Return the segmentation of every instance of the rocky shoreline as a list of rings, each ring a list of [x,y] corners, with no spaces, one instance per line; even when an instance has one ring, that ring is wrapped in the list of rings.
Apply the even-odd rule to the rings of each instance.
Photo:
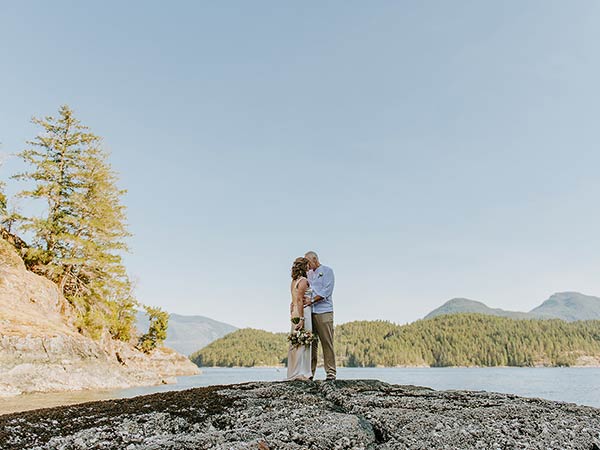
[[[149,354],[139,351],[133,344],[112,339],[106,334],[100,339],[92,339],[79,333],[74,323],[74,311],[54,283],[27,270],[15,248],[0,236],[0,398],[30,393],[107,389],[115,389],[175,382],[175,377],[196,374],[200,371],[187,357],[167,348],[158,348]]]
[[[211,449],[456,449],[600,449],[600,409],[572,404],[493,393],[460,391],[436,391],[423,387],[392,385],[374,380],[339,380],[335,382],[259,382],[201,388],[31,411],[0,416],[0,448],[5,449]]]
[[[176,376],[196,375],[201,371],[188,359],[169,348],[159,348],[146,355],[126,343],[110,340],[97,342],[74,333],[69,332],[48,336],[35,336],[30,334],[23,336],[9,335],[0,333],[0,398],[24,394],[90,390],[112,390],[139,386],[176,383]]]

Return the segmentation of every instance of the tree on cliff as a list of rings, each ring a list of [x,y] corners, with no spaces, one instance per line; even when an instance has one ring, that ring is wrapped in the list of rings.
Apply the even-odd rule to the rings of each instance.
[[[137,345],[139,349],[147,353],[151,351],[162,344],[167,337],[167,333],[169,314],[157,307],[143,306],[149,318],[149,331],[141,336]]]
[[[32,122],[42,127],[41,131],[18,156],[31,166],[31,170],[14,176],[14,178],[29,182],[30,188],[19,193],[20,197],[45,201],[47,208],[42,215],[35,217],[22,217],[21,228],[32,236],[34,242],[25,258],[28,268],[55,281],[65,296],[77,309],[79,329],[97,338],[106,329],[117,339],[130,340],[133,327],[136,302],[131,293],[131,286],[119,253],[128,250],[124,240],[127,236],[125,208],[120,202],[125,192],[117,187],[117,177],[108,162],[108,156],[100,147],[100,138],[92,133],[76,119],[68,106],[61,106],[58,117],[33,118]]]

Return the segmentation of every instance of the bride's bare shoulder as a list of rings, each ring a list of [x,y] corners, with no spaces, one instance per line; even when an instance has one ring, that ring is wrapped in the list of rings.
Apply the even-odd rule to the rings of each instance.
[[[308,286],[308,280],[304,277],[302,277],[298,279],[292,281],[292,287],[301,288],[307,286]]]

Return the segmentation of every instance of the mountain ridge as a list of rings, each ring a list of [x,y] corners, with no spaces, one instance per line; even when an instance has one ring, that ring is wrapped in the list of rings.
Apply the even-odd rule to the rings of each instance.
[[[475,313],[519,319],[560,319],[569,322],[584,320],[600,320],[600,298],[573,291],[566,291],[553,294],[538,306],[527,312],[505,310],[498,308],[491,308],[482,302],[465,298],[452,298],[426,315],[423,319],[431,319],[440,315],[466,313]]]
[[[454,298],[449,300],[439,307],[435,309],[425,316],[424,319],[430,319],[441,315],[463,313],[476,313],[503,317],[516,318],[527,318],[528,313],[522,312],[505,310],[498,308],[491,308],[482,302],[465,298]]]

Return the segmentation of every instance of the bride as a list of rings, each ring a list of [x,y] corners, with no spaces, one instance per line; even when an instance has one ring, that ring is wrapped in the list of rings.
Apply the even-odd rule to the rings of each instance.
[[[292,282],[291,283],[291,298],[290,313],[292,324],[291,331],[297,331],[303,329],[307,331],[312,331],[312,306],[303,307],[303,300],[305,296],[311,297],[311,290],[307,278],[306,278],[309,267],[309,260],[303,257],[299,257],[294,262],[291,271]],[[312,378],[311,367],[311,345],[290,345],[288,353],[288,359],[287,380],[307,380]]]

